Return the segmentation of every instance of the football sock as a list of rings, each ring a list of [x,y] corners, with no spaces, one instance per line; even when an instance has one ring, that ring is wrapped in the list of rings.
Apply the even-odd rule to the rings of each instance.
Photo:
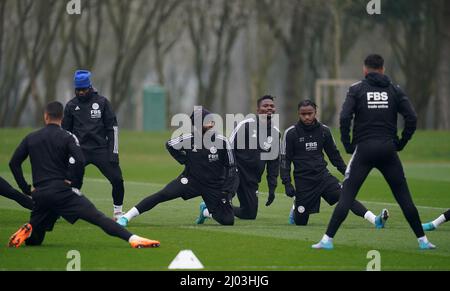
[[[136,207],[134,207],[128,211],[124,216],[128,221],[129,221],[140,214]]]
[[[119,213],[123,212],[123,205],[117,206],[118,205],[113,205],[114,211],[114,213]]]
[[[212,218],[212,215],[210,214],[208,209],[207,208],[203,210],[203,216],[210,218]]]
[[[418,240],[419,244],[420,242],[429,243],[429,242],[426,236],[425,236],[418,238]]]
[[[375,225],[376,214],[375,216],[371,211],[367,211],[364,216],[364,219],[368,220],[371,223]]]
[[[324,242],[334,241],[332,240],[334,239],[325,234],[322,239],[321,241]]]
[[[436,229],[440,224],[441,224],[447,221],[446,220],[446,219],[444,215],[443,214],[441,215],[436,219],[433,221],[432,222],[432,223]]]

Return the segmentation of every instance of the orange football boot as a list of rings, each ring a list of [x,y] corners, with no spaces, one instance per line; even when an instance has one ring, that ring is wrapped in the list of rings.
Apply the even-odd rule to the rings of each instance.
[[[11,247],[19,248],[25,241],[25,240],[29,238],[32,232],[32,225],[28,223],[24,225],[18,230],[18,231],[11,236],[9,241],[8,246]]]
[[[158,241],[148,239],[140,237],[137,237],[136,239],[130,242],[131,247],[134,248],[153,248],[158,247],[160,246],[160,242]]]

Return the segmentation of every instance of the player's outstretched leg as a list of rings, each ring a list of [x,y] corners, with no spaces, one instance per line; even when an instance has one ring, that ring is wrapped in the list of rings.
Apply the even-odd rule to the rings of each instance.
[[[18,191],[11,186],[7,181],[0,177],[0,196],[3,196],[7,198],[15,201],[23,207],[27,209],[32,210],[33,206],[33,201],[31,197]]]
[[[111,236],[117,237],[124,240],[128,242],[132,248],[152,248],[160,246],[160,242],[155,240],[144,238],[133,234],[121,226],[111,219],[107,217],[101,212],[95,208],[95,206],[86,199],[83,199],[85,207],[80,210],[79,217],[84,220],[90,223],[99,227],[107,234]]]
[[[127,227],[129,223],[129,221],[135,217],[139,216],[140,214],[139,210],[135,207],[134,207],[131,209],[117,220],[117,223],[122,226],[125,227]]]
[[[422,224],[423,230],[426,231],[432,231],[439,227],[442,224],[446,222],[450,219],[450,210],[447,210],[447,211],[434,220],[430,222]]]
[[[152,195],[147,197],[130,210],[117,220],[117,223],[122,226],[126,227],[132,219],[140,215],[145,212],[149,211],[159,204],[165,202],[176,199],[180,197],[183,191],[187,191],[182,187],[185,186],[181,184],[178,179],[176,179],[170,183],[162,190]]]
[[[433,221],[431,222],[430,222],[422,224],[422,227],[424,231],[434,231],[436,228],[434,224],[433,225]]]
[[[380,214],[377,216],[358,200],[354,200],[351,206],[350,210],[356,215],[368,221],[376,227],[374,228],[380,229],[384,228],[388,218],[389,218],[389,213],[387,209],[383,209]],[[327,202],[331,205],[338,203],[339,199],[342,194],[342,189],[338,190],[333,192],[327,193],[323,196]]]
[[[205,203],[206,202],[201,202],[199,207],[200,211],[199,215],[195,222],[197,224],[203,224],[207,218],[211,218],[211,214],[209,212]]]

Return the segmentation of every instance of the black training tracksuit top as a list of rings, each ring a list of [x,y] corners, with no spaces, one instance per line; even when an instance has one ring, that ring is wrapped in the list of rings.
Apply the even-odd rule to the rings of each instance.
[[[73,98],[65,107],[64,116],[62,127],[76,135],[80,142],[82,150],[90,151],[100,149],[106,149],[110,152],[110,161],[118,161],[118,125],[117,120],[110,103],[106,98],[94,92],[91,97],[86,100],[82,100],[78,97]]]
[[[186,168],[182,174],[189,178],[192,178],[200,184],[209,188],[217,189],[229,193],[233,193],[235,189],[236,167],[234,153],[229,143],[227,138],[217,133],[208,132],[212,135],[212,140],[218,142],[218,147],[212,146],[207,147],[203,143],[198,146],[195,142],[195,132],[169,140],[165,145],[171,156]],[[203,135],[196,132],[202,140]]]
[[[270,160],[262,160],[261,155],[265,152],[269,152],[274,146],[276,151],[279,149],[280,137],[280,133],[279,129],[271,124],[271,122],[261,123],[258,117],[256,119],[252,118],[246,119],[238,124],[230,137],[230,142],[233,146],[239,171],[239,175],[244,177],[245,181],[257,185],[260,183],[264,171],[267,166],[267,181],[269,190],[274,192],[277,185],[277,180],[279,173],[279,161],[278,154],[276,159]],[[264,130],[266,130],[267,139],[260,144],[259,138],[260,130],[260,126],[265,126]],[[256,145],[256,149],[251,149],[249,145]],[[276,134],[276,136],[271,136],[273,130]],[[245,148],[241,149],[239,147],[239,143],[241,147],[245,145]],[[242,141],[238,140],[243,137]]]
[[[348,153],[352,153],[356,145],[361,142],[372,139],[383,138],[391,138],[397,142],[405,144],[410,140],[416,129],[417,116],[408,98],[398,85],[394,85],[386,75],[375,73],[369,73],[366,78],[350,87],[340,115],[340,121],[341,139]],[[398,140],[397,133],[397,114],[399,113],[405,118],[405,127],[400,140]],[[354,117],[353,136],[352,142],[350,140],[350,131],[351,123]],[[356,111],[359,114],[355,115]]]
[[[342,174],[345,174],[346,166],[337,148],[329,128],[317,121],[312,125],[307,126],[299,121],[296,125],[290,127],[285,132],[282,144],[281,155],[281,164],[280,173],[283,184],[287,184],[291,183],[291,163],[294,163],[294,179],[299,181],[300,185],[308,186],[320,182],[325,176],[329,174],[323,152],[325,151],[331,162]]]
[[[73,165],[75,174],[71,186],[79,189],[81,186],[81,178],[84,173],[84,157],[76,137],[69,132],[54,124],[50,124],[42,129],[32,133],[25,137],[14,153],[9,164],[12,172],[19,186],[23,193],[30,194],[30,187],[25,180],[21,166],[24,160],[29,156],[32,168],[33,184],[35,188],[50,181],[57,180],[63,181],[67,179],[67,175],[69,163]]]

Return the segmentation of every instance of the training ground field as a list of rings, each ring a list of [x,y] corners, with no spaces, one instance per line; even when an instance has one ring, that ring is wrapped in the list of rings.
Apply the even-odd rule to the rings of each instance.
[[[81,255],[81,270],[165,270],[180,250],[191,249],[208,270],[365,270],[368,263],[367,253],[371,250],[378,250],[381,255],[381,270],[450,270],[450,222],[433,232],[427,233],[428,237],[438,248],[432,251],[420,251],[416,240],[380,173],[374,170],[365,183],[358,197],[370,210],[377,214],[385,207],[389,209],[391,216],[384,230],[377,230],[366,221],[350,213],[335,238],[335,249],[331,251],[312,250],[310,246],[322,237],[333,209],[322,200],[321,214],[311,216],[309,227],[288,226],[288,213],[293,201],[285,195],[283,186],[279,183],[276,199],[271,207],[265,207],[267,189],[266,180],[262,182],[258,217],[256,221],[244,221],[237,219],[234,227],[224,227],[211,220],[200,226],[194,224],[201,197],[186,202],[180,199],[162,204],[132,221],[129,229],[136,234],[161,241],[161,247],[156,249],[131,249],[126,242],[105,235],[100,229],[81,221],[72,226],[62,220],[57,223],[53,232],[47,234],[43,246],[8,249],[6,244],[10,235],[20,226],[28,220],[29,212],[4,197],[0,197],[0,270],[65,270],[69,261],[66,257],[69,250],[78,250]],[[411,191],[423,222],[433,219],[450,207],[450,134],[446,132],[418,132],[401,155]],[[164,142],[170,137],[170,133],[159,134],[122,132],[120,141],[121,163],[125,181],[125,210],[129,209],[146,196],[157,191],[179,174],[182,169],[165,150]],[[95,167],[89,166],[86,172],[83,192],[97,207],[108,215],[112,215],[111,187]],[[4,130],[0,131],[0,174],[17,188],[7,165],[14,149],[29,130]],[[24,170],[30,182],[30,167],[27,161]],[[339,179],[343,177],[332,168]],[[335,131],[335,139],[340,139]],[[349,156],[343,155],[348,162]]]

